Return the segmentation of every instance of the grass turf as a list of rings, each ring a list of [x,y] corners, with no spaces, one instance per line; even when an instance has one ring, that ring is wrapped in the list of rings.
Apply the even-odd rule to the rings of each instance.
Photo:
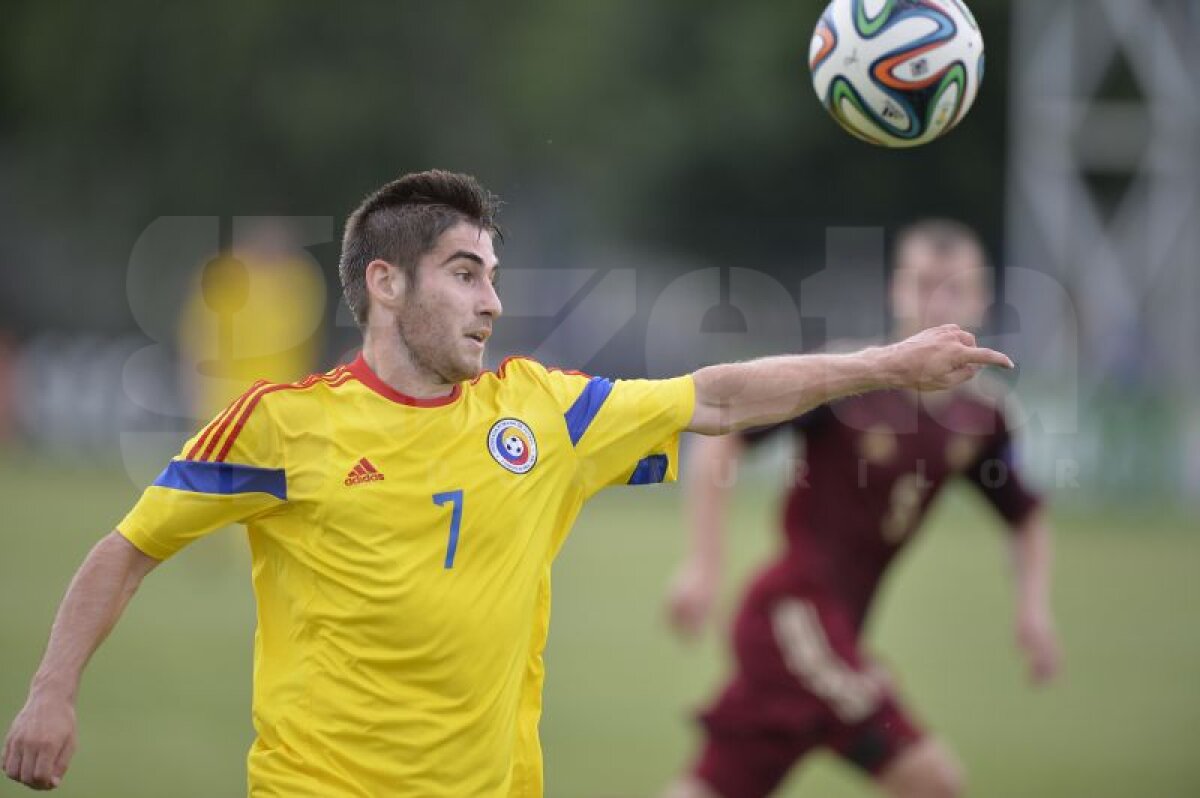
[[[1200,538],[1186,512],[1169,508],[1058,512],[1056,605],[1067,654],[1062,682],[1046,690],[1029,690],[1011,638],[1011,599],[1002,531],[972,497],[952,493],[938,508],[929,528],[891,575],[872,626],[871,644],[897,674],[907,700],[927,725],[949,740],[966,764],[973,796],[1080,798],[1179,798],[1200,794],[1200,759],[1193,754],[1200,717],[1200,629],[1195,620],[1200,598]],[[719,630],[694,647],[678,644],[664,632],[661,595],[682,547],[678,490],[638,488],[604,494],[586,509],[557,563],[543,735],[549,798],[652,796],[688,758],[696,739],[688,714],[718,686],[727,666]],[[224,796],[244,794],[244,754],[250,740],[249,701],[253,605],[244,546],[228,531],[199,543],[152,575],[89,668],[79,704],[80,746],[60,795],[93,798]],[[0,720],[5,726],[19,708],[61,593],[90,544],[117,521],[138,493],[121,470],[73,469],[24,457],[0,456],[0,501],[6,513],[0,558]],[[724,609],[726,618],[744,577],[778,545],[771,526],[776,506],[768,488],[743,490],[735,508]],[[780,795],[844,798],[871,795],[864,781],[828,757],[818,756],[795,772]],[[30,794],[5,781],[0,797]]]

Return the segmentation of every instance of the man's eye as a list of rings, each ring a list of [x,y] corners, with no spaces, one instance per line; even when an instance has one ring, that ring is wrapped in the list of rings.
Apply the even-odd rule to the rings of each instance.
[[[461,271],[454,274],[459,279],[464,282],[471,282],[473,278],[472,272],[467,271]]]

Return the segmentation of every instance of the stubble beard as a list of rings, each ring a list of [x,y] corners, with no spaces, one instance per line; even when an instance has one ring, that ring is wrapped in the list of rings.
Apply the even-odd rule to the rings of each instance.
[[[481,361],[468,364],[451,350],[455,342],[453,333],[439,334],[436,314],[415,298],[408,301],[403,311],[396,320],[396,333],[401,343],[405,348],[413,365],[420,371],[447,384],[455,384],[478,376],[482,369]]]

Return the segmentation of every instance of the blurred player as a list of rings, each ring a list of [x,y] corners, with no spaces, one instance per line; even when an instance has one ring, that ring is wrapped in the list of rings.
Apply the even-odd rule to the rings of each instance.
[[[698,440],[689,466],[691,551],[668,595],[672,624],[683,634],[697,634],[708,615],[719,585],[724,514],[740,453],[777,430],[804,439],[807,453],[797,468],[783,520],[788,545],[778,559],[762,570],[749,587],[733,626],[736,672],[702,717],[705,744],[689,773],[668,790],[669,798],[760,798],[771,793],[797,762],[816,748],[828,748],[871,776],[884,793],[903,798],[957,796],[964,792],[962,770],[946,747],[921,730],[900,702],[882,669],[872,665],[860,640],[875,591],[891,560],[916,532],[935,497],[949,480],[959,475],[979,489],[1012,530],[1017,587],[1016,638],[1028,659],[1032,681],[1043,682],[1055,675],[1060,656],[1049,607],[1051,541],[1037,498],[1023,486],[1014,467],[1011,436],[1001,404],[983,393],[977,381],[940,395],[923,395],[897,390],[846,398],[775,427]],[[974,233],[960,224],[932,219],[903,231],[897,242],[891,300],[899,338],[944,323],[978,326],[990,301],[984,252]]]
[[[347,221],[340,266],[345,297],[363,331],[363,351],[353,363],[295,383],[257,383],[186,444],[115,531],[95,546],[68,589],[28,696],[6,739],[2,765],[9,777],[42,789],[59,785],[75,746],[75,699],[85,663],[115,623],[145,574],[193,540],[231,522],[247,524],[257,605],[253,710],[256,737],[247,760],[251,796],[437,798],[540,796],[543,782],[538,726],[550,599],[550,565],[584,502],[606,485],[657,483],[674,477],[679,433],[688,430],[709,434],[787,419],[838,396],[894,385],[939,389],[964,381],[985,364],[1012,366],[1004,355],[976,347],[970,333],[948,326],[891,346],[843,356],[794,356],[710,367],[671,380],[611,380],[552,369],[519,357],[483,373],[484,346],[502,309],[496,290],[495,199],[468,176],[436,171],[404,176],[369,196]]]
[[[238,238],[231,254],[208,261],[201,271],[181,313],[179,327],[181,380],[191,401],[194,419],[207,420],[216,415],[258,378],[280,383],[298,380],[317,368],[325,309],[325,283],[319,269],[313,261],[297,255],[303,251],[286,218],[262,217],[238,219]]]

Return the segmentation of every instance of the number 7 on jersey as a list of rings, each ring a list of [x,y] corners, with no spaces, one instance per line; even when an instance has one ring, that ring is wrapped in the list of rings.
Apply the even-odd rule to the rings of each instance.
[[[434,494],[432,498],[435,505],[442,506],[449,502],[452,506],[450,529],[444,568],[449,569],[453,567],[458,542],[461,523],[463,502],[463,491],[461,489]]]

